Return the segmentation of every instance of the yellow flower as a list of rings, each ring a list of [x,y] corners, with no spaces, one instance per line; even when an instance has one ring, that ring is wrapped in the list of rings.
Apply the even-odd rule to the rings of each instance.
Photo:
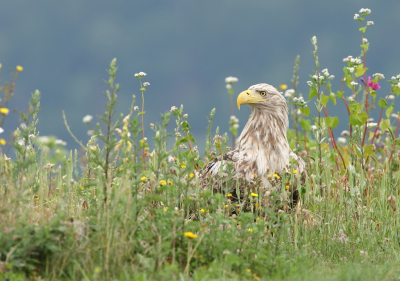
[[[274,174],[272,175],[278,179],[281,178],[276,174]]]
[[[181,167],[182,168],[186,168],[186,166],[185,162],[182,162]]]
[[[272,175],[268,175],[268,178],[272,178]]]
[[[168,182],[169,185],[172,185],[172,181],[170,179]]]
[[[5,114],[3,115],[7,115],[9,113],[9,109],[5,108],[0,108],[0,113]]]
[[[257,178],[257,174],[254,174],[253,177],[256,178]]]
[[[280,89],[282,90],[286,90],[287,89],[287,85],[283,83],[281,84],[280,85]]]
[[[129,164],[130,160],[129,158],[128,158],[126,158],[126,162],[128,162]]]
[[[297,170],[293,170],[293,173],[296,174],[297,172]]]
[[[251,193],[251,196],[256,197],[259,195],[255,193]]]
[[[251,269],[246,269],[246,272],[249,273],[251,272]]]
[[[16,69],[18,72],[22,72],[23,71],[23,67],[19,65],[18,66],[17,64]]]
[[[286,187],[287,191],[289,189],[289,185],[287,185]]]
[[[259,203],[255,203],[255,207],[258,207]]]
[[[225,208],[228,208],[230,206],[226,205],[225,204]]]
[[[198,237],[198,235],[194,234],[191,232],[186,232],[185,231],[184,236],[190,239],[194,239]]]
[[[168,211],[168,207],[164,207],[164,212],[167,212]]]
[[[120,172],[123,171],[123,168],[120,168],[119,170]]]
[[[247,231],[252,232],[253,232],[252,228],[248,228]]]
[[[260,280],[262,279],[255,274],[253,274],[253,279],[256,280]]]
[[[0,62],[0,70],[2,66],[2,65]]]
[[[166,181],[164,180],[162,180],[158,183],[162,186],[166,185]]]
[[[193,179],[194,175],[192,172],[189,176],[190,176],[191,179],[192,177]],[[186,166],[185,165],[185,167],[186,167]]]
[[[201,209],[201,212],[204,213],[205,213],[205,209]]]
[[[140,178],[141,181],[145,181],[147,178],[144,176]]]
[[[193,197],[189,197],[189,200],[193,199],[191,198]]]
[[[260,220],[260,218],[258,216],[256,220]]]
[[[226,194],[226,197],[231,197],[232,195],[233,194],[230,193]]]
[[[3,139],[0,139],[0,145],[5,145],[6,143],[7,142]]]

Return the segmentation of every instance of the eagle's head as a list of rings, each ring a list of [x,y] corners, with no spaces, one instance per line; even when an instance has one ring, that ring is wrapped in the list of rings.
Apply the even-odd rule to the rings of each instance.
[[[249,104],[252,111],[256,111],[260,110],[263,111],[267,111],[271,113],[275,112],[275,113],[287,111],[287,106],[285,98],[272,86],[268,84],[264,83],[260,83],[249,87],[248,90],[244,91],[240,93],[237,99],[237,105],[239,109],[241,104]]]

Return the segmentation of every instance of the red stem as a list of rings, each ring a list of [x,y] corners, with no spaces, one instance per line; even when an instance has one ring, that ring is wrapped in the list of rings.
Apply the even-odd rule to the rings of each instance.
[[[388,163],[389,165],[392,158],[394,151],[395,147],[395,143],[397,142],[393,141],[392,149],[390,157],[388,161]],[[395,139],[398,134],[398,132],[400,121],[400,117],[398,117],[397,125],[395,135]]]

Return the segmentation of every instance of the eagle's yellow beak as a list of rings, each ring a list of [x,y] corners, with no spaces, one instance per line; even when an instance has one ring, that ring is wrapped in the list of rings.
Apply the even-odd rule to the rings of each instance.
[[[255,96],[251,90],[247,90],[240,93],[237,99],[237,104],[239,111],[240,109],[240,105],[245,104],[255,103],[261,101],[265,101],[262,98]]]

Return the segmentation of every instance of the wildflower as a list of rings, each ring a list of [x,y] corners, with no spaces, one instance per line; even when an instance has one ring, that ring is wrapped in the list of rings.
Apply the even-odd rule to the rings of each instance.
[[[387,99],[392,100],[396,99],[395,98],[395,96],[393,95],[389,95],[388,94]]]
[[[357,20],[359,18],[359,14],[355,14],[354,16],[354,20]]]
[[[272,175],[268,175],[268,178],[272,178]]]
[[[289,98],[292,97],[293,94],[295,94],[295,90],[293,89],[288,89],[290,90],[286,90],[284,96]]]
[[[205,213],[205,209],[203,209],[199,210],[203,213]]]
[[[93,117],[94,116],[88,115],[87,115],[83,117],[83,123],[90,123]]]
[[[147,74],[143,72],[140,72],[133,75],[136,76],[134,77],[141,78],[147,75]]]
[[[187,163],[183,162],[182,161],[181,168],[186,168],[186,164]]]
[[[188,114],[184,114],[183,117],[183,118],[187,118],[188,116]]]
[[[252,228],[248,228],[247,231],[252,232],[253,232],[253,229]]]
[[[335,76],[334,75],[330,75],[329,78],[330,80],[334,79]]]
[[[374,25],[374,22],[372,21],[367,21],[367,26],[372,25]]]
[[[141,181],[145,181],[147,178],[148,177],[144,176],[140,178]]]
[[[357,64],[361,64],[361,59],[357,58],[352,58],[351,56],[350,61],[352,63]]]
[[[2,68],[2,64],[0,62],[0,70]]]
[[[326,68],[321,71],[324,75],[328,77],[329,75],[328,69]]]
[[[230,84],[226,84],[226,88],[227,90],[231,90],[232,89],[232,85]]]
[[[248,273],[251,273],[251,269],[246,269],[247,274]]]
[[[379,77],[381,79],[385,79],[385,76],[383,74],[379,73],[376,73],[371,76],[375,77]]]
[[[261,219],[258,217],[257,217],[256,221],[257,219],[257,221]]]
[[[366,83],[365,81],[363,78],[360,78],[360,82],[361,81],[365,84],[367,85],[366,86],[370,87],[374,90],[380,89],[380,86],[378,82],[373,82],[372,83],[371,78],[369,75]]]
[[[311,40],[312,44],[315,45],[317,44],[317,37],[315,36],[313,36]]]
[[[231,126],[235,129],[238,129],[239,128],[239,124],[234,124]]]
[[[194,176],[194,174],[192,173],[188,176],[191,178],[195,177]]]
[[[168,211],[168,207],[164,207],[164,212],[167,212]]]
[[[7,115],[9,113],[9,109],[7,108],[0,108],[0,113],[4,114],[2,115]]]
[[[280,178],[277,174],[273,174],[273,178],[274,177],[278,179]]]
[[[55,141],[56,146],[57,145],[66,146],[67,143],[64,141],[59,139]]]
[[[233,83],[238,82],[238,78],[230,76],[225,78],[225,83],[229,84]]]
[[[353,80],[350,84],[354,86],[358,85],[358,83],[354,81]]]
[[[340,143],[345,144],[347,142],[346,138],[340,137],[338,139],[339,144]]]
[[[22,72],[23,71],[23,67],[19,65],[18,66],[17,64],[16,69],[18,72]]]
[[[347,68],[352,74],[354,71],[354,67],[347,67]]]
[[[311,86],[313,85],[312,81],[307,81],[307,83],[310,87]]]
[[[254,193],[251,193],[251,196],[256,197],[258,197],[258,194]]]
[[[4,132],[4,129],[0,127],[0,134]]]
[[[226,196],[227,197],[231,197],[233,195],[231,193],[227,193]]]
[[[363,38],[362,40],[364,45],[365,44],[369,41],[368,40],[367,38]]]
[[[194,239],[198,237],[198,235],[194,234],[191,232],[186,232],[185,231],[184,236],[190,239]]]
[[[293,170],[293,173],[296,174],[297,172],[297,170]]]
[[[176,108],[178,107],[172,106],[170,110],[170,112],[172,112],[178,109]]]
[[[370,122],[372,123],[367,123],[367,127],[369,128],[374,127],[378,124],[376,123],[374,123]]]
[[[224,205],[225,208],[228,208],[230,206],[228,205]]]
[[[282,90],[286,90],[287,89],[287,85],[283,83],[281,84],[280,85],[280,89]]]
[[[7,142],[3,139],[0,139],[0,145],[5,145],[6,143]]]
[[[341,132],[341,135],[344,136],[349,136],[350,134],[350,132],[346,130],[345,130]]]
[[[350,101],[354,101],[354,97],[353,96],[349,96],[351,97],[348,97],[349,102]]]
[[[371,12],[371,10],[367,8],[364,8],[360,9],[359,13],[365,14],[364,13],[370,14]]]
[[[399,115],[395,113],[392,113],[391,116],[392,117],[397,119],[398,117],[399,119]]]
[[[257,178],[257,174],[254,174],[253,177],[256,178]]]
[[[144,87],[149,86],[150,86],[150,83],[148,82],[144,82],[143,85]]]
[[[137,107],[136,105],[134,108],[134,111],[138,111],[139,109],[138,105]]]
[[[169,185],[172,185],[173,183],[170,179],[168,182]]]
[[[166,185],[166,181],[164,180],[162,180],[158,183],[162,186]]]

